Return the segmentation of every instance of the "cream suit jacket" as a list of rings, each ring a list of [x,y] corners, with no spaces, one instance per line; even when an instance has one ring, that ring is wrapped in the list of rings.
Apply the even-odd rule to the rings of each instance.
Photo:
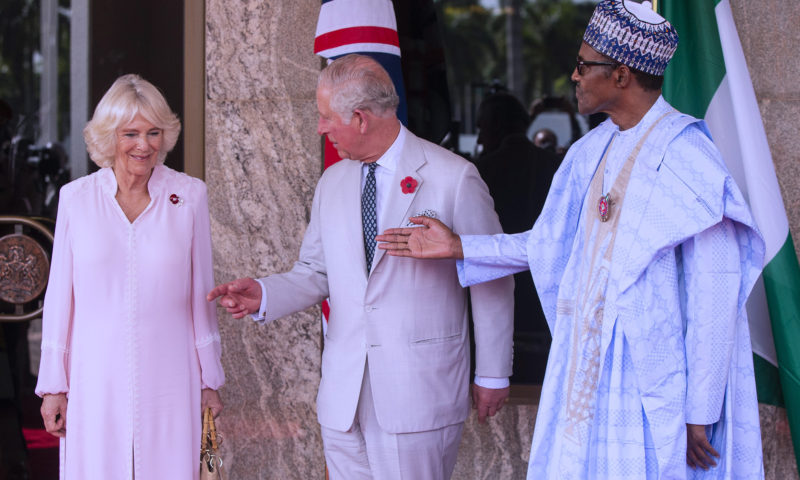
[[[330,296],[331,312],[323,349],[321,381],[317,399],[318,421],[329,428],[345,432],[352,426],[367,358],[379,426],[391,434],[430,430],[465,421],[470,408],[469,385],[470,360],[467,291],[459,285],[455,260],[420,260],[390,256],[376,248],[372,272],[367,275],[361,220],[361,161],[344,160],[326,169],[316,188],[310,219],[296,264],[291,271],[263,278],[267,303],[266,322],[315,305]],[[428,209],[458,234],[494,234],[502,231],[487,188],[472,163],[407,131],[389,197],[383,197],[382,225],[403,227],[417,213]],[[512,369],[513,303],[513,277],[509,277],[470,287],[476,346],[476,375],[492,377],[508,377]],[[419,183],[413,193],[403,193],[400,184],[409,175]]]

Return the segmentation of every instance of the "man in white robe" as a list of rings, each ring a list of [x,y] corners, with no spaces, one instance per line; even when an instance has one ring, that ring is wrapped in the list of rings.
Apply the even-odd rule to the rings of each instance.
[[[456,236],[435,220],[421,217],[411,220],[427,228],[389,229],[377,238],[391,255],[425,258],[456,258],[463,287],[530,269],[553,337],[537,416],[528,472],[528,479],[604,479],[763,478],[760,430],[745,301],[763,266],[764,243],[742,196],[711,139],[704,122],[675,111],[660,95],[664,69],[678,44],[675,29],[645,4],[616,0],[602,0],[587,29],[573,76],[580,113],[607,112],[610,118],[573,145],[553,181],[544,209],[531,231],[514,235]]]

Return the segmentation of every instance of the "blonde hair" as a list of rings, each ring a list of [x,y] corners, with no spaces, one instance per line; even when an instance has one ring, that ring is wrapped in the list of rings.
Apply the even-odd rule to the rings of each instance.
[[[380,64],[370,57],[356,54],[349,54],[335,60],[323,69],[318,80],[318,88],[327,88],[330,92],[330,108],[339,115],[345,124],[349,124],[352,114],[356,109],[367,110],[380,117],[395,115],[399,103],[399,99],[390,76]]]
[[[174,148],[182,127],[176,114],[171,110],[162,94],[154,85],[135,74],[127,74],[118,78],[104,95],[98,104],[91,119],[83,130],[84,138],[90,158],[100,167],[110,167],[114,165],[117,141],[116,130],[133,121],[138,113],[156,127],[163,130],[164,141],[158,155],[158,162],[163,163],[168,152]]]

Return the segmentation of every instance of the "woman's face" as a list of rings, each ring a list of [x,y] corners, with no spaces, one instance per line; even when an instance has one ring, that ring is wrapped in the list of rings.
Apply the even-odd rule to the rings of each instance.
[[[135,176],[149,176],[157,161],[159,152],[163,143],[163,131],[151,123],[138,113],[131,122],[118,128],[116,134],[116,149],[114,169],[119,173]]]

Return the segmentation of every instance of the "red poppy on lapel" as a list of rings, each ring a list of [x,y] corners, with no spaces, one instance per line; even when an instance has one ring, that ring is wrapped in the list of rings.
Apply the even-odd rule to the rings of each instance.
[[[418,184],[417,180],[410,176],[406,176],[401,182],[401,187],[403,194],[409,194],[414,193],[416,188]]]

